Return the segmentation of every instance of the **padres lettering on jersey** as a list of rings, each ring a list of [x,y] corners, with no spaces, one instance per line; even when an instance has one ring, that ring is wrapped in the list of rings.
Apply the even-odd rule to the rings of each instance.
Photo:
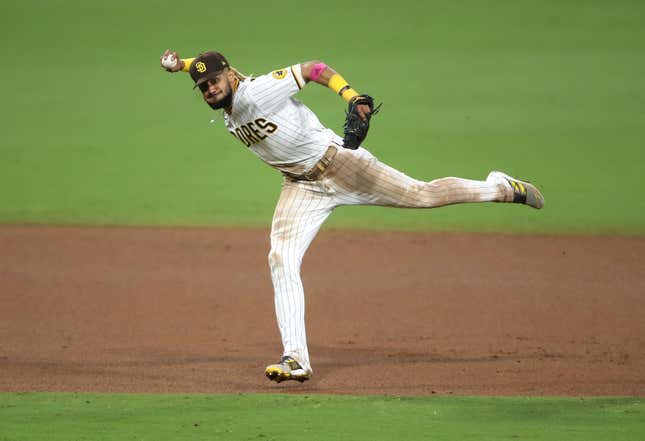
[[[305,84],[299,64],[279,69],[266,74],[240,82],[233,98],[231,114],[225,113],[224,117],[227,130],[267,164],[280,170],[294,174],[301,174],[311,169],[322,156],[332,142],[342,142],[341,138],[332,131],[324,127],[313,112],[306,106],[293,97]]]
[[[235,130],[229,132],[234,136],[244,143],[248,147],[265,139],[269,135],[275,132],[279,128],[276,124],[263,118],[257,118],[255,121],[247,123],[235,128]]]

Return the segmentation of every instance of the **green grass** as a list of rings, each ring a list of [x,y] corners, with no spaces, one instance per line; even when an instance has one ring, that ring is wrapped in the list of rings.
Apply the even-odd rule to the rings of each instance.
[[[381,159],[417,178],[428,179],[444,176],[483,178],[490,169],[500,169],[535,182],[544,190],[547,206],[540,212],[514,206],[493,205],[443,208],[429,212],[375,208],[342,208],[330,218],[328,226],[362,228],[645,234],[645,198],[640,197],[642,165],[645,161],[645,56],[645,3],[634,1],[561,1],[503,0],[492,2],[403,0],[387,7],[370,3],[329,1],[323,6],[287,0],[277,3],[252,1],[224,4],[196,0],[187,5],[173,1],[8,0],[0,17],[0,43],[5,62],[0,74],[3,98],[0,105],[0,223],[227,225],[268,226],[279,191],[280,176],[257,159],[223,129],[221,117],[212,125],[213,112],[192,93],[187,74],[168,75],[158,67],[158,58],[165,47],[175,48],[186,56],[208,49],[219,49],[243,72],[258,74],[296,62],[321,58],[341,72],[351,83],[386,103],[375,121],[366,146]],[[299,95],[331,129],[341,130],[344,104],[328,90],[311,84]]]
[[[377,397],[277,395],[145,395],[115,394],[8,393],[0,395],[0,441],[164,440],[350,440],[354,441],[395,440],[572,440],[592,441],[597,440],[641,440],[645,434],[645,402],[640,398],[484,398],[458,397]]]

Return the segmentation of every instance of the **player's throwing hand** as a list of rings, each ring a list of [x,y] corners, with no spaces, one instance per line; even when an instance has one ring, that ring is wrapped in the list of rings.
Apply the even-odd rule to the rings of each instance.
[[[176,51],[172,51],[168,48],[160,58],[161,67],[167,71],[173,73],[181,71],[183,68],[183,62]]]

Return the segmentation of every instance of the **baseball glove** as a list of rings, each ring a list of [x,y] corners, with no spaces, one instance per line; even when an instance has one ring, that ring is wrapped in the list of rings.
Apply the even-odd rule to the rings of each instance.
[[[352,149],[357,149],[366,137],[369,129],[371,117],[379,112],[382,102],[374,109],[374,101],[372,97],[368,95],[359,95],[349,104],[344,127],[344,138],[343,143],[345,148]],[[370,111],[365,120],[361,119],[356,106],[365,105],[369,106]]]

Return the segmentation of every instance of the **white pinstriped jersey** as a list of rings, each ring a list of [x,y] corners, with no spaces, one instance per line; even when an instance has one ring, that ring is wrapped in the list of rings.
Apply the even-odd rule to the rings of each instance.
[[[224,113],[224,120],[228,130],[266,163],[282,171],[294,174],[301,174],[313,168],[333,141],[342,145],[342,139],[331,130],[323,126],[315,114],[305,105],[293,97],[305,84],[299,63],[267,74],[242,81],[234,95],[231,114]]]

